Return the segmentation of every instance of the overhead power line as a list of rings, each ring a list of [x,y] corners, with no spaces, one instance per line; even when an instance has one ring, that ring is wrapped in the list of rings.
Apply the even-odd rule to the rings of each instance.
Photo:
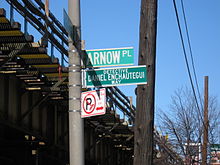
[[[188,74],[190,81],[190,82],[193,92],[194,98],[195,96],[196,105],[199,111],[201,117],[201,115],[199,105],[198,103],[196,94],[193,82],[191,73],[188,60],[186,52],[186,50],[183,37],[182,31],[180,23],[179,16],[175,0],[173,0],[173,3],[175,11],[177,22],[180,35],[182,47],[183,49],[184,57],[187,69]]]
[[[193,95],[195,99],[196,105],[198,112],[198,114],[200,118],[205,129],[207,130],[207,126],[206,128],[205,125],[202,114],[201,113],[200,108],[198,102],[197,96],[196,95],[195,88],[194,86],[192,77],[190,69],[188,60],[186,52],[186,50],[183,37],[182,30],[181,28],[179,16],[177,8],[176,2],[177,1],[173,0],[174,10],[175,8],[175,13],[177,21],[179,31],[181,40],[182,47],[183,49],[184,57],[187,68],[188,75],[190,80],[191,87],[193,92]],[[187,30],[188,32],[188,27]],[[191,48],[191,43],[190,46]],[[193,64],[194,66],[194,61]],[[185,14],[185,11],[184,12]],[[186,19],[185,20],[186,22]],[[189,40],[189,37],[188,38]],[[201,100],[201,97],[200,98]]]
[[[195,68],[193,54],[192,49],[191,42],[188,29],[187,21],[185,12],[185,8],[184,5],[183,0],[181,0],[181,5],[183,13],[185,27],[187,38],[189,49],[191,60],[193,72],[194,77],[196,85],[198,95],[200,102],[201,109],[203,109],[202,99],[201,98],[201,94],[199,88],[198,81],[196,73],[196,69]]]

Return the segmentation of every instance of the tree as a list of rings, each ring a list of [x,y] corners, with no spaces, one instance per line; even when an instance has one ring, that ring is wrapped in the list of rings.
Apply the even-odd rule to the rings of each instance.
[[[202,142],[203,128],[203,101],[201,99],[201,104],[198,109],[198,103],[200,101],[196,102],[195,98],[192,92],[188,88],[182,89],[177,90],[171,98],[172,100],[170,107],[169,112],[164,112],[160,113],[160,127],[169,137],[169,141],[177,152],[190,162],[193,160],[191,156],[195,156],[198,153],[200,149],[198,144]],[[218,131],[218,125],[220,114],[216,97],[209,97],[209,103],[208,107],[209,111],[209,143],[214,144],[218,137],[219,132]]]

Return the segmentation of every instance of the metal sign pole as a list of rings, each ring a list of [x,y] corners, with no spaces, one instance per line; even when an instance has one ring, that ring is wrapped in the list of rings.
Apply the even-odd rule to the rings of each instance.
[[[73,42],[70,36],[69,39],[69,73],[69,143],[70,161],[70,165],[84,165],[84,130],[83,119],[81,119],[80,112],[81,107],[80,103],[81,95],[81,60],[79,50],[80,52],[81,46],[81,41],[80,8],[80,0],[68,0],[68,14],[71,21],[76,30],[74,34],[74,40]],[[73,44],[74,42],[75,46]]]

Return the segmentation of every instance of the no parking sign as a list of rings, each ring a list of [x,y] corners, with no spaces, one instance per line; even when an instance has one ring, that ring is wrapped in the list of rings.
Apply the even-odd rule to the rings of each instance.
[[[105,88],[101,88],[103,89],[98,90],[83,92],[81,95],[81,117],[83,118],[92,116],[101,115],[105,114],[106,110],[106,92]]]

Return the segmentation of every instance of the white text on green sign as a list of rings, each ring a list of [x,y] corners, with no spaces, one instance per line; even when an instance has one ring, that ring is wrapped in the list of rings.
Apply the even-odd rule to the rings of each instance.
[[[100,69],[88,70],[84,70],[84,79],[83,77],[84,82],[83,83],[84,87],[88,88],[97,87],[117,86],[124,85],[129,85],[142,84],[146,84],[147,82],[146,66],[134,66],[130,67],[126,67],[110,68]]]
[[[86,67],[103,67],[114,66],[118,66],[133,65],[134,63],[134,52],[133,47],[129,47],[127,48],[119,48],[105,49],[87,50],[87,54],[85,58],[85,63]]]

